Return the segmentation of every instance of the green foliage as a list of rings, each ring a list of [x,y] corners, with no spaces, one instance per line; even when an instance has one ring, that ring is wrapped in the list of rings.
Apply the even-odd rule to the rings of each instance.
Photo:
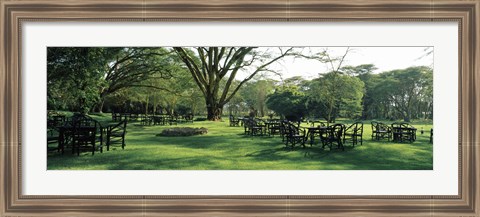
[[[258,115],[261,117],[267,115],[267,108],[266,104],[267,96],[274,92],[275,84],[273,80],[266,79],[264,80],[259,80],[251,82],[246,83],[242,89],[240,90],[240,94],[247,106],[253,108],[258,111]]]
[[[393,119],[401,118],[408,122],[413,118],[427,117],[431,118],[433,111],[433,72],[430,67],[412,67],[405,69],[392,71],[383,73],[378,76],[376,83],[371,90],[373,95],[376,97],[376,101],[387,106],[391,109],[389,117]]]
[[[74,111],[89,112],[95,107],[97,111],[102,111],[105,101],[110,110],[125,109],[122,105],[128,102],[143,102],[148,101],[148,94],[155,90],[169,91],[172,84],[176,85],[176,90],[181,89],[177,84],[181,85],[185,78],[179,79],[173,83],[162,83],[160,81],[172,78],[172,74],[183,70],[175,56],[165,48],[151,48],[131,47],[125,48],[117,47],[95,48],[84,47],[80,48],[62,47],[52,47],[48,49],[47,73],[48,81],[48,109],[68,109]],[[176,101],[175,97],[162,95],[168,98],[168,107],[173,109]],[[184,81],[191,81],[190,77]]]
[[[190,72],[199,90],[204,95],[207,112],[207,117],[209,120],[216,121],[220,120],[224,107],[237,93],[243,85],[260,73],[269,71],[268,66],[273,63],[284,57],[292,48],[287,49],[284,51],[279,47],[280,53],[275,56],[271,52],[258,50],[254,47],[194,47],[190,48],[180,47],[174,47],[175,52]],[[237,72],[244,72],[248,76],[236,83]]]
[[[333,57],[329,55],[327,50],[306,58],[313,59],[329,65],[331,72],[312,80],[306,80],[299,76],[288,78],[281,82],[282,86],[275,89],[278,82],[259,75],[273,71],[267,67],[290,53],[290,49],[276,53],[257,48],[233,47],[162,48],[118,47],[94,48],[84,47],[49,47],[47,51],[47,105],[49,110],[66,110],[85,113],[95,111],[104,111],[158,113],[190,112],[200,115],[207,114],[209,120],[220,120],[224,105],[232,115],[246,115],[251,107],[256,110],[259,116],[269,115],[273,111],[292,120],[307,116],[321,117],[332,123],[338,117],[370,119],[402,119],[406,121],[413,119],[433,119],[433,70],[428,67],[414,67],[379,73],[373,72],[377,69],[372,63],[355,66],[341,66],[348,53],[348,48],[343,56]],[[236,75],[241,72],[248,76],[239,81]]]
[[[49,99],[47,107],[50,109],[68,109],[72,111],[87,113],[99,98],[100,88],[104,83],[102,81],[103,71],[100,69],[103,63],[102,60],[106,57],[110,55],[105,48],[71,47],[62,48],[56,47],[51,47],[47,49],[47,94]]]
[[[274,93],[269,96],[266,103],[267,107],[276,113],[281,115],[290,120],[295,121],[299,120],[307,114],[307,110],[305,104],[307,99],[304,93],[299,90],[298,86],[283,86],[276,89]]]
[[[358,78],[331,72],[319,78],[315,79],[309,84],[309,88],[307,92],[308,99],[307,103],[309,111],[313,113],[311,115],[325,118],[329,122],[334,122],[337,117],[341,116],[351,118],[357,118],[361,115],[362,109],[362,102],[364,83]]]
[[[342,73],[343,74],[353,76],[357,75],[359,76],[373,73],[377,68],[372,64],[361,64],[363,65],[353,66],[346,66],[341,68],[340,70]]]

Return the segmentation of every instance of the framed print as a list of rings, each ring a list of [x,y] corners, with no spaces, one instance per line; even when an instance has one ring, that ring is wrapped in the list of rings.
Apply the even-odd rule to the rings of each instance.
[[[140,1],[7,1],[0,1],[0,80],[2,108],[0,114],[0,212],[2,216],[357,216],[478,216],[478,88],[478,1],[294,1]]]

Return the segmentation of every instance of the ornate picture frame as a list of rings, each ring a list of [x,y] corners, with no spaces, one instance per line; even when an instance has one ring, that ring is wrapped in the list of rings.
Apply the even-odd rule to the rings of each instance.
[[[434,1],[429,0],[407,1],[348,0],[340,1],[307,0],[301,1],[278,1],[272,0],[250,1],[228,0],[223,1],[207,0],[201,2],[189,0],[176,1],[150,0],[137,1],[125,0],[106,0],[98,1],[88,0],[70,1],[34,0],[28,1],[0,0],[0,100],[1,104],[0,115],[0,216],[7,216],[209,216],[357,216],[361,215],[376,216],[479,216],[479,173],[478,158],[480,153],[478,147],[480,117],[478,103],[480,99],[478,72],[480,54],[479,37],[479,24],[480,2],[476,0],[456,0]],[[118,196],[82,196],[48,195],[38,196],[22,195],[21,153],[22,143],[22,115],[21,48],[22,22],[36,22],[65,21],[104,22],[173,22],[224,21],[247,22],[269,21],[280,22],[352,22],[360,21],[383,22],[432,22],[453,21],[459,24],[459,136],[459,195],[446,195],[403,196],[397,195],[328,195],[287,195],[253,196],[242,195],[168,196],[164,195],[150,196],[145,195],[135,196],[124,195]]]

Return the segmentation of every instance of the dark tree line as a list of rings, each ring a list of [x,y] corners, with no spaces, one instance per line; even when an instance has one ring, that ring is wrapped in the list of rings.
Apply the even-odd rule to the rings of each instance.
[[[310,117],[324,119],[329,122],[334,122],[337,117],[356,119],[388,119],[393,120],[402,119],[407,122],[413,119],[433,119],[433,73],[431,68],[422,66],[396,70],[374,74],[375,67],[369,64],[365,65],[344,67],[335,72],[326,73],[313,80],[302,82],[301,88],[293,88],[287,84],[277,88],[267,101],[269,108],[281,115],[295,119]],[[292,108],[284,109],[293,105],[297,105]]]

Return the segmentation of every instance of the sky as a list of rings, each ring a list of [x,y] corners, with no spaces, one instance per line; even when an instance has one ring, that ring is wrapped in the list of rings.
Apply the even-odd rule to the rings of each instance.
[[[433,47],[350,47],[350,50],[347,54],[341,66],[355,66],[363,64],[374,64],[378,69],[373,72],[378,73],[398,69],[402,69],[414,66],[429,66],[433,67],[433,54],[431,55],[425,56],[427,49],[433,50]],[[312,79],[318,77],[319,74],[331,71],[331,65],[314,60],[302,58],[284,57],[282,60],[275,63],[270,66],[270,69],[272,69],[281,75],[281,80],[295,76],[301,76],[306,79]],[[327,49],[327,51],[332,58],[339,57],[344,55],[347,47],[310,47],[306,48],[303,48],[303,54],[314,53]],[[275,79],[280,79],[280,77],[275,75],[270,74],[265,76]],[[243,78],[247,73],[238,74],[238,79]]]

